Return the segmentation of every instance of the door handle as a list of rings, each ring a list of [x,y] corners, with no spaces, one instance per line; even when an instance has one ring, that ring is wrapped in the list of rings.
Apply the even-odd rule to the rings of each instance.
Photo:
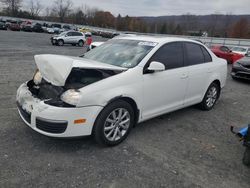
[[[212,71],[213,70],[209,69],[208,68],[207,73],[212,73]]]
[[[189,77],[188,76],[187,74],[183,74],[182,76],[181,74],[181,79],[185,79]]]

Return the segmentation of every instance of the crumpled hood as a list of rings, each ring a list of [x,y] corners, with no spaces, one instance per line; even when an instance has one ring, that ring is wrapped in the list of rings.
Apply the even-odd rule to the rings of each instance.
[[[83,58],[67,56],[59,55],[43,54],[45,55],[36,55],[34,56],[36,65],[41,73],[43,78],[47,81],[56,86],[64,86],[65,82],[71,71],[73,67],[83,68],[88,69],[94,69],[113,70],[117,70],[124,71],[128,69],[112,65],[101,63],[91,60]]]

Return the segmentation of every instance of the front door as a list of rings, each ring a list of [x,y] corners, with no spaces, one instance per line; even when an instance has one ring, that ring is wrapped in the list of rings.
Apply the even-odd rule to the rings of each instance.
[[[173,43],[166,44],[159,49],[152,57],[144,69],[143,82],[144,99],[143,114],[142,112],[143,119],[148,119],[158,115],[172,111],[181,108],[183,105],[185,95],[188,81],[188,67],[184,67],[184,63],[183,42],[175,42]],[[151,73],[147,73],[146,68],[152,61],[162,62],[165,66],[165,71]]]

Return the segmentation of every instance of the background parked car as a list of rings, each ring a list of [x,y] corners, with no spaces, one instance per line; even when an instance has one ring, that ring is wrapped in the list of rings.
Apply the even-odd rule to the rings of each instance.
[[[28,23],[28,24],[23,25],[21,29],[23,31],[28,32],[32,32],[32,24]]]
[[[61,24],[53,24],[47,28],[47,32],[51,34],[59,34],[61,29]]]
[[[59,32],[61,33],[67,31],[72,30],[71,26],[69,25],[64,25],[63,24],[62,29],[61,28]]]
[[[85,44],[86,40],[86,39],[83,33],[75,31],[66,31],[68,32],[64,32],[58,35],[53,36],[51,37],[51,41],[52,45],[56,45],[63,46],[64,44],[68,44],[77,45],[81,47]]]
[[[249,54],[250,52],[250,48],[248,47],[243,47],[235,46],[231,48],[232,52],[244,55],[244,56]]]
[[[0,30],[7,30],[7,26],[6,26],[5,22],[0,22]]]
[[[237,78],[242,79],[250,80],[250,53],[247,53],[245,57],[241,59],[234,63],[232,67],[232,71],[231,74],[232,78],[237,79]]]
[[[228,47],[224,46],[212,46],[211,51],[212,49],[212,51],[216,56],[224,59],[228,61],[227,62],[232,64],[233,63],[242,58],[243,57],[245,57],[241,54],[235,53],[231,51]]]
[[[9,29],[13,31],[20,31],[21,30],[20,26],[17,22],[13,22],[9,25]]]
[[[38,33],[44,32],[44,31],[41,24],[37,23],[36,23],[32,25],[32,31],[35,32],[40,32]]]

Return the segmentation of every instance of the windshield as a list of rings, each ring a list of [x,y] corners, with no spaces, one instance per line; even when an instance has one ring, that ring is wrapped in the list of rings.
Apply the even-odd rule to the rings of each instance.
[[[97,61],[99,62],[113,65],[126,68],[130,68],[134,67],[139,64],[142,59],[158,44],[154,42],[148,42],[135,40],[119,39],[114,39],[107,42],[106,42],[97,48],[94,49],[88,52],[84,55],[85,58]]]
[[[63,36],[67,34],[67,32],[63,32],[59,34],[59,36]]]

